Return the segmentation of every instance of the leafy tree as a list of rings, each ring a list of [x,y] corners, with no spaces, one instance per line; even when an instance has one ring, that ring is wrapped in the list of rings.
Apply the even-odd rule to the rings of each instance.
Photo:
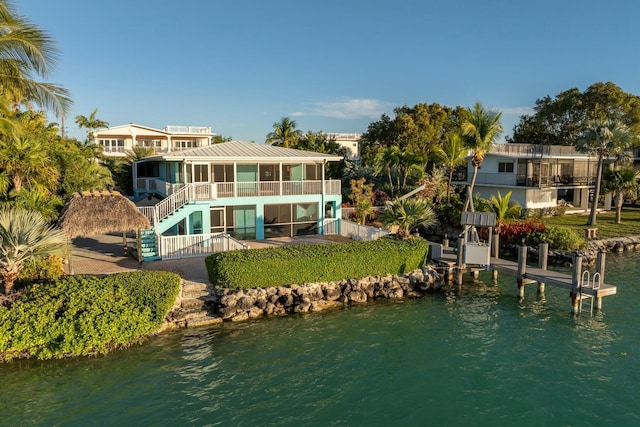
[[[437,147],[434,151],[435,156],[439,158],[447,170],[448,174],[448,178],[446,196],[448,199],[450,194],[453,176],[456,167],[466,164],[466,158],[468,151],[464,144],[464,142],[458,133],[453,133],[446,136],[445,142],[441,147]]]
[[[296,122],[284,116],[280,121],[273,123],[274,131],[268,134],[266,139],[266,143],[287,148],[296,144],[301,135],[301,131],[296,129]]]
[[[637,172],[631,167],[623,167],[616,169],[605,169],[603,179],[603,190],[606,192],[612,192],[613,194],[616,208],[616,223],[621,224],[621,214],[624,198],[628,196],[633,197],[636,195],[639,187],[638,179],[639,177]]]
[[[473,173],[470,185],[471,195],[473,192],[479,167],[482,165],[484,158],[486,152],[490,151],[492,146],[502,133],[503,129],[501,123],[501,113],[487,109],[478,102],[476,102],[472,110],[470,107],[466,111],[461,126],[464,141],[466,146],[473,151],[472,159]],[[464,206],[464,212],[468,209],[470,201],[467,199]]]
[[[351,190],[350,197],[355,209],[355,215],[358,222],[364,225],[367,219],[373,212],[373,184],[366,184],[366,179],[362,178],[357,180],[350,180]]]
[[[398,234],[404,241],[410,238],[412,230],[419,225],[427,227],[437,224],[437,217],[433,210],[425,200],[413,199],[407,199],[396,199],[387,206],[380,214],[380,218],[386,226],[398,226]]]
[[[587,225],[596,225],[597,206],[600,193],[602,178],[602,173],[605,157],[618,155],[630,147],[633,137],[632,133],[627,126],[619,122],[607,120],[608,121],[593,121],[588,124],[585,131],[581,135],[577,142],[576,149],[580,152],[596,155],[598,159],[596,174],[595,192]]]
[[[590,121],[603,121],[608,120],[619,121],[629,127],[636,137],[640,132],[640,97],[627,93],[611,82],[594,84],[581,93],[576,87],[562,92],[552,98],[548,95],[536,101],[533,114],[521,116],[520,121],[515,127],[512,138],[507,138],[507,142],[520,143],[531,143],[547,145],[575,145],[582,132]]]
[[[214,135],[212,138],[212,142],[213,144],[217,144],[225,142],[232,141],[232,137],[225,137],[221,135]]]
[[[65,234],[60,230],[48,225],[39,213],[20,209],[5,209],[0,212],[0,275],[3,279],[5,295],[10,293],[26,261],[32,258],[58,254],[63,251],[66,240]]]
[[[24,104],[31,108],[30,101],[43,108],[53,110],[57,116],[64,115],[70,108],[72,103],[67,90],[55,84],[36,81],[31,77],[35,75],[46,78],[57,57],[57,51],[54,40],[45,32],[32,23],[28,19],[17,14],[8,0],[1,0],[0,5],[0,91],[5,98],[9,99],[14,109],[19,109],[19,105]]]

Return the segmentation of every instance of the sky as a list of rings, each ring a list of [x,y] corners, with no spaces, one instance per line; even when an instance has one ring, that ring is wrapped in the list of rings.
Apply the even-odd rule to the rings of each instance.
[[[168,125],[209,126],[217,134],[237,140],[261,142],[283,116],[292,118],[301,131],[362,133],[384,113],[393,117],[394,108],[422,103],[469,107],[479,100],[484,106],[502,111],[503,136],[511,135],[522,114],[530,114],[537,100],[575,87],[582,91],[595,82],[613,82],[626,92],[640,95],[640,28],[637,24],[640,8],[638,0],[399,0],[184,0],[180,1],[152,0],[12,0],[15,10],[48,33],[57,43],[59,57],[53,72],[43,81],[58,83],[70,91],[75,104],[64,125],[68,135],[84,140],[85,133],[72,120],[78,115],[88,116],[97,108],[97,117],[113,126],[132,123],[161,129]]]

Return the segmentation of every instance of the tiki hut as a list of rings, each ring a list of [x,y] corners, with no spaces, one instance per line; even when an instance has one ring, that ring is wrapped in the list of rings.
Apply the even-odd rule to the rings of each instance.
[[[149,220],[137,208],[134,203],[116,191],[84,191],[75,194],[66,204],[61,215],[58,225],[68,236],[70,240],[77,237],[87,237],[92,235],[112,233],[116,232],[123,233],[123,245],[126,253],[126,232],[151,228]]]

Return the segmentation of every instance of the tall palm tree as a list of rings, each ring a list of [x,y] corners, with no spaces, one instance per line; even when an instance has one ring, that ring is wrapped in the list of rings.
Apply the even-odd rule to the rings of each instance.
[[[72,103],[68,91],[60,86],[50,83],[39,82],[34,79],[34,75],[46,78],[57,57],[57,51],[54,40],[45,32],[33,24],[27,19],[15,13],[11,4],[8,0],[0,0],[0,93],[9,100],[16,110],[22,104],[33,102],[45,109],[50,109],[58,116],[62,116],[69,111]]]
[[[597,205],[600,194],[602,179],[602,173],[605,158],[609,156],[618,156],[625,150],[631,146],[633,135],[630,129],[625,125],[620,122],[608,120],[606,121],[592,121],[588,123],[586,128],[579,137],[576,146],[577,151],[596,155],[598,160],[596,172],[595,193],[591,205],[591,209],[589,219],[587,225],[596,225]]]
[[[54,254],[59,254],[63,251],[66,240],[65,235],[61,230],[49,226],[39,213],[20,209],[7,209],[0,211],[0,275],[3,279],[5,295],[10,293],[26,261],[33,258],[46,256]]]
[[[374,174],[379,175],[384,170],[386,171],[389,183],[392,198],[394,193],[394,188],[392,176],[392,169],[397,166],[400,160],[401,151],[397,146],[389,146],[378,151],[375,157],[375,169]]]
[[[404,240],[410,238],[412,230],[419,225],[430,226],[437,224],[437,217],[434,211],[426,201],[418,199],[396,199],[388,205],[380,214],[380,218],[385,225],[393,225],[398,226],[398,235]]]
[[[401,191],[405,189],[407,184],[407,179],[412,172],[415,172],[419,174],[419,179],[421,179],[424,175],[425,160],[423,156],[407,148],[401,151],[398,160],[398,169],[402,178],[402,184],[398,186]]]
[[[40,185],[48,189],[54,189],[58,180],[59,174],[53,163],[45,145],[37,138],[32,138],[24,136],[12,136],[0,139],[0,167],[6,175],[14,193],[19,193],[25,186],[30,187]]]
[[[448,178],[446,196],[448,200],[451,190],[453,176],[456,166],[465,164],[468,150],[465,146],[463,141],[459,134],[455,133],[453,134],[448,134],[442,147],[436,147],[434,150],[434,154],[439,157],[446,168],[448,173]]]
[[[273,123],[274,131],[267,135],[266,142],[269,144],[288,148],[295,145],[301,135],[301,131],[296,129],[296,122],[284,116],[280,121]]]
[[[96,107],[91,113],[89,117],[79,115],[75,117],[75,122],[79,128],[87,128],[87,143],[90,141],[91,131],[102,128],[108,127],[109,123],[100,119],[96,117],[98,110]]]
[[[639,187],[640,187],[638,182],[639,174],[631,167],[623,167],[616,169],[607,169],[604,171],[603,182],[603,190],[606,192],[612,192],[613,194],[616,208],[616,223],[621,224],[621,211],[625,196],[632,196],[636,195]]]
[[[478,171],[483,162],[486,152],[490,151],[492,146],[504,131],[500,122],[502,113],[487,109],[478,102],[475,102],[473,109],[467,108],[462,121],[461,126],[464,141],[466,146],[473,151],[472,159],[473,173],[470,185],[470,193],[473,194]],[[469,208],[470,200],[468,197],[464,206],[464,212]]]

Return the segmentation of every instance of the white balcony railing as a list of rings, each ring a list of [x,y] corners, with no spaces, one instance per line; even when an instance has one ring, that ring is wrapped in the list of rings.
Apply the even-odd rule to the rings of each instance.
[[[159,253],[163,260],[170,259],[176,259],[188,257],[202,256],[213,253],[235,250],[248,249],[248,245],[236,239],[225,233],[216,233],[212,234],[183,235],[175,236],[160,236]]]

